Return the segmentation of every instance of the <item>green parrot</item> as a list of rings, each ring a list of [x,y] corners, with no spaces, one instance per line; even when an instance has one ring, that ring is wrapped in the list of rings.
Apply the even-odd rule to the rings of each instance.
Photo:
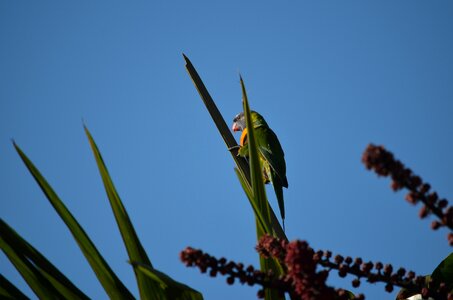
[[[260,158],[263,169],[263,177],[264,183],[272,183],[275,191],[284,228],[285,211],[284,206],[283,191],[283,187],[288,188],[288,182],[286,176],[286,165],[284,157],[284,153],[280,143],[276,135],[271,129],[261,115],[255,111],[251,111],[251,117],[258,149],[260,154]],[[238,155],[247,158],[248,154],[247,131],[245,117],[243,111],[234,117],[232,129],[234,132],[239,131],[243,131],[240,140],[240,147],[238,151]]]

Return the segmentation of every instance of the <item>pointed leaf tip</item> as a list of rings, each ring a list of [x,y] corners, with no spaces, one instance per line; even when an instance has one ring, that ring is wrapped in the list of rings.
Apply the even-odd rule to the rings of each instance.
[[[182,54],[184,59],[187,64],[191,64],[191,62],[187,56],[183,53]]]
[[[20,155],[22,151],[14,139],[11,139],[11,141],[13,145],[13,146],[15,149],[19,154]]]
[[[83,122],[83,126],[85,133],[90,141],[91,138],[91,134],[88,129],[87,125],[84,123]]]

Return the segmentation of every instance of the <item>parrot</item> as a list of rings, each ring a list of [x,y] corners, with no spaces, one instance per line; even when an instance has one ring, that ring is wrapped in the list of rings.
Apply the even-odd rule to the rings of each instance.
[[[278,138],[261,115],[255,111],[251,111],[251,117],[261,163],[263,170],[263,180],[265,184],[272,183],[277,199],[283,226],[284,229],[285,212],[283,194],[283,187],[288,188],[288,183],[286,175],[286,165],[284,157],[284,153]],[[232,128],[233,132],[242,131],[239,146],[238,155],[244,157],[248,157],[247,131],[245,116],[243,112],[242,112],[234,116]]]

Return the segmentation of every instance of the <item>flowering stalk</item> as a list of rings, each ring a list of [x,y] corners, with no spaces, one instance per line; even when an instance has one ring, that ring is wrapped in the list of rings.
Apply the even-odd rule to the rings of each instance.
[[[327,273],[333,270],[338,270],[339,277],[345,277],[349,274],[356,277],[352,282],[352,286],[356,288],[360,286],[360,279],[364,278],[370,283],[382,282],[386,283],[385,288],[386,292],[392,292],[395,285],[396,286],[421,293],[425,298],[430,296],[436,299],[452,299],[453,295],[448,295],[448,291],[444,282],[437,287],[430,290],[426,287],[425,276],[417,276],[413,271],[406,272],[405,268],[399,268],[396,272],[390,264],[384,265],[380,262],[374,263],[370,261],[365,263],[360,257],[354,259],[337,255],[332,259],[332,251],[315,251],[309,247],[307,242],[303,241],[295,241],[288,243],[267,235],[261,238],[257,247],[257,251],[265,257],[271,256],[285,262],[288,272],[296,289],[304,289],[305,282],[298,279],[302,278],[306,279],[308,274],[314,274],[313,270],[319,265],[322,270],[318,274],[325,272],[327,277]],[[317,279],[308,277],[309,281]],[[292,275],[292,270],[296,271]]]
[[[441,227],[447,227],[453,231],[453,206],[449,206],[447,199],[439,199],[437,193],[433,191],[429,192],[431,188],[429,184],[424,182],[420,177],[414,174],[411,169],[405,167],[400,161],[395,159],[392,153],[388,151],[382,146],[377,146],[370,143],[366,149],[362,157],[362,161],[369,170],[374,170],[380,176],[390,176],[392,180],[391,186],[394,192],[406,187],[409,191],[405,198],[409,202],[414,205],[421,201],[424,204],[419,213],[420,218],[424,218],[433,213],[439,220],[433,221],[431,225],[432,229],[436,230]],[[453,246],[453,234],[451,231],[448,235],[449,244]]]
[[[218,273],[227,277],[226,282],[231,285],[238,281],[242,284],[255,285],[255,284],[264,287],[258,291],[258,298],[264,298],[264,288],[270,288],[275,289],[283,293],[289,293],[291,299],[312,300],[328,300],[332,299],[343,300],[349,300],[351,299],[347,292],[341,289],[336,290],[326,285],[325,283],[328,273],[324,271],[316,273],[313,264],[307,264],[310,273],[302,272],[298,272],[296,267],[291,269],[288,275],[277,277],[271,272],[264,273],[250,265],[246,269],[243,264],[229,261],[224,258],[218,259],[199,250],[188,247],[180,253],[180,259],[188,266],[192,267],[197,266],[203,274],[209,271],[210,276],[215,277]],[[356,300],[364,300],[364,296],[360,295],[354,298]],[[292,258],[298,260],[297,256],[292,256]],[[290,266],[296,266],[295,263]],[[296,250],[297,247],[292,250]]]
[[[361,258],[344,257],[340,255],[333,257],[331,251],[314,251],[306,241],[297,240],[290,242],[267,235],[263,235],[255,249],[264,257],[274,257],[280,261],[287,271],[285,275],[277,277],[270,273],[264,273],[251,266],[244,268],[244,264],[228,261],[224,258],[218,259],[203,252],[189,247],[181,252],[181,260],[188,266],[197,266],[203,274],[208,271],[214,278],[218,273],[227,276],[227,284],[233,284],[237,279],[241,284],[260,285],[264,288],[276,289],[282,293],[289,293],[292,299],[310,300],[337,299],[351,299],[349,295],[345,290],[333,288],[325,284],[330,271],[337,270],[340,277],[345,277],[349,274],[355,277],[352,281],[352,286],[356,288],[360,286],[361,278],[370,283],[382,282],[386,283],[385,290],[391,293],[396,286],[420,293],[424,298],[431,297],[435,299],[453,300],[453,295],[448,293],[446,284],[442,283],[429,288],[424,276],[417,276],[413,271],[406,272],[405,268],[394,269],[391,264],[384,265],[379,262],[363,262]],[[264,289],[258,291],[258,298],[264,298]],[[359,295],[354,298],[364,300],[364,295]],[[409,296],[401,294],[401,297],[407,298]]]
[[[238,281],[242,284],[247,284],[251,286],[256,284],[266,288],[274,288],[283,292],[289,290],[288,284],[283,280],[274,277],[271,272],[267,273],[257,270],[251,265],[245,268],[242,263],[236,263],[232,261],[228,261],[224,258],[218,259],[200,250],[188,247],[180,253],[181,260],[189,267],[198,267],[202,273],[209,272],[210,277],[214,277],[220,274],[227,277],[226,282],[231,285]],[[264,291],[260,289],[258,295],[264,295]]]

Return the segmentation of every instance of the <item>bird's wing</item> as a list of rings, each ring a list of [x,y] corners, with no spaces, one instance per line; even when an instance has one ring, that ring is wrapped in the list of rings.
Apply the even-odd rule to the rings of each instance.
[[[284,158],[284,153],[280,143],[277,137],[273,131],[270,128],[260,127],[256,129],[256,131],[258,148],[260,152],[265,159],[269,164],[280,180],[282,186],[288,187],[288,184],[286,176],[286,164]]]

